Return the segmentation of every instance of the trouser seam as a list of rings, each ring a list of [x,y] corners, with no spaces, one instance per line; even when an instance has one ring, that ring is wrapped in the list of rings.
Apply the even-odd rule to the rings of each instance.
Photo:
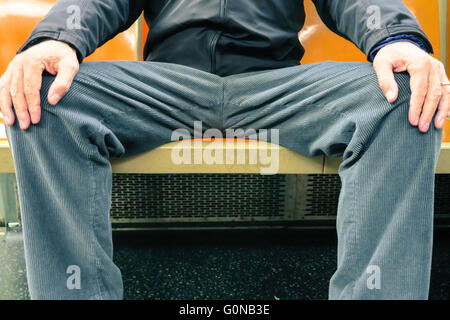
[[[98,212],[97,204],[96,197],[97,199],[98,187],[95,179],[95,175],[93,153],[88,156],[87,162],[88,161],[91,171],[91,175],[92,183],[91,181],[92,189],[91,205],[92,211],[90,212],[91,220],[91,233],[92,241],[91,239],[92,251],[92,257],[95,262],[95,266],[96,282],[98,293],[93,298],[97,300],[101,300],[104,298],[102,292],[107,292],[103,282],[100,270],[102,264],[100,260],[95,253],[95,249],[97,245],[98,241],[96,241],[96,225],[95,218]],[[90,135],[95,135],[100,134],[102,130],[102,126],[98,126],[100,127]],[[99,121],[103,124],[103,120]]]
[[[352,178],[350,185],[351,198],[350,217],[345,217],[346,220],[350,219],[353,220],[352,226],[349,230],[350,235],[346,235],[350,238],[350,249],[348,243],[344,245],[348,248],[351,253],[351,258],[354,262],[356,257],[361,256],[361,252],[360,247],[356,238],[356,228],[355,224],[357,223],[356,208],[356,183],[355,178]],[[355,288],[357,283],[357,279],[351,280],[351,290],[350,299],[354,300],[355,294]],[[357,170],[360,165],[361,158],[358,155],[358,160],[349,168],[345,170]],[[358,268],[356,268],[356,264],[353,263],[351,272],[352,276],[356,278],[358,274]],[[350,256],[345,259],[349,260]],[[355,157],[355,154],[351,155]],[[346,149],[349,145],[348,143]]]
[[[91,179],[92,191],[91,204],[90,208],[94,208],[90,214],[91,216],[91,224],[92,228],[91,231],[92,237],[91,244],[93,249],[92,251],[92,256],[95,262],[96,283],[97,285],[98,295],[95,296],[95,299],[102,299],[102,288],[104,289],[100,281],[100,264],[98,258],[95,253],[95,242],[96,244],[95,237],[96,239],[95,232],[95,213],[97,209],[95,200],[97,193],[97,186],[95,180],[94,171],[94,167],[93,162],[88,160],[90,165],[91,173]]]

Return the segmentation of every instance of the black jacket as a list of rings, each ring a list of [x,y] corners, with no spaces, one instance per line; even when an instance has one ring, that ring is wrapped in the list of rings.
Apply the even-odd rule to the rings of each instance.
[[[67,42],[77,49],[80,61],[118,33],[127,29],[143,11],[150,30],[144,50],[144,56],[146,60],[181,64],[223,76],[244,72],[285,67],[299,64],[305,50],[298,41],[298,31],[304,26],[305,14],[302,0],[102,0],[60,0],[37,26],[19,52],[44,39],[53,39]],[[400,0],[313,0],[322,20],[330,29],[351,41],[367,55],[378,42],[389,36],[405,33],[414,34],[424,41],[431,53],[431,45],[412,14]],[[380,27],[374,28],[368,21],[373,12],[367,9],[375,4],[379,9]],[[77,13],[78,7],[80,15],[78,20]]]

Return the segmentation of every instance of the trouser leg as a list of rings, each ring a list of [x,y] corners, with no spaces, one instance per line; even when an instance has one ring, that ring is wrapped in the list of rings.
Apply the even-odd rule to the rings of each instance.
[[[202,118],[205,127],[211,126],[216,127],[216,110],[222,86],[220,78],[190,68],[167,64],[144,62],[98,62],[82,64],[70,90],[56,106],[50,106],[45,96],[54,77],[44,75],[41,93],[42,116],[40,123],[23,132],[16,122],[7,132],[15,163],[22,219],[28,284],[32,299],[120,299],[123,295],[121,272],[113,262],[113,251],[109,211],[110,207],[112,178],[110,156],[121,157],[151,149],[170,141],[173,130],[186,127],[189,131],[197,117]]]
[[[399,99],[390,105],[384,97],[378,85],[376,75],[370,64],[326,62],[322,63],[232,76],[225,79],[224,126],[247,129],[279,129],[279,144],[308,156],[323,154],[333,157],[343,156],[343,161],[338,170],[342,184],[337,214],[338,258],[337,269],[330,281],[329,299],[426,299],[428,295],[431,264],[434,187],[434,172],[441,145],[442,130],[438,130],[432,125],[427,133],[423,133],[408,123],[408,114],[410,94],[408,74],[396,74],[400,89]]]

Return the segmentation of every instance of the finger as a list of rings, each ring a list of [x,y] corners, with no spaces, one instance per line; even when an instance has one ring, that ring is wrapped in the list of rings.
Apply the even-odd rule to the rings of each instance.
[[[414,126],[418,126],[419,122],[420,115],[424,104],[427,93],[429,77],[430,69],[431,68],[429,64],[416,64],[415,66],[409,67],[407,69],[410,75],[410,80],[411,94],[409,114],[409,119],[410,123]]]
[[[42,73],[44,69],[44,66],[39,64],[26,64],[23,68],[24,75],[23,79],[24,83],[24,92],[26,100],[28,106],[28,110],[33,124],[37,124],[40,120],[41,111],[40,104],[40,92],[42,81]]]
[[[421,114],[419,121],[419,130],[422,132],[427,132],[429,128],[431,122],[440,102],[442,95],[441,76],[441,72],[440,67],[438,62],[432,63],[432,67],[429,76],[427,93],[424,105],[423,106]]]
[[[386,62],[379,62],[373,65],[376,72],[379,84],[388,102],[393,103],[397,99],[398,95],[398,86],[394,76],[393,67],[390,63]]]
[[[447,86],[443,88],[443,95],[440,102],[438,114],[436,115],[435,126],[438,130],[443,128],[448,117],[450,117],[450,87]]]
[[[3,115],[4,119],[4,123],[9,126],[13,126],[15,118],[14,114],[12,110],[12,103],[11,96],[8,90],[8,88],[6,88],[1,91],[0,101],[1,107],[1,111]]]
[[[442,86],[442,96],[439,104],[438,111],[435,118],[435,127],[438,129],[442,129],[444,126],[446,119],[450,114],[450,86]],[[450,82],[446,74],[443,64],[440,64],[441,76],[441,83],[448,83]]]
[[[60,64],[57,71],[57,75],[49,90],[48,95],[48,100],[51,105],[56,105],[62,97],[66,94],[70,87],[72,83],[73,79],[78,71],[78,64],[70,62],[65,62]]]
[[[15,120],[14,114],[12,110],[12,99],[10,93],[10,86],[11,76],[9,72],[7,71],[2,77],[1,82],[0,89],[1,87],[0,94],[0,103],[1,111],[3,115],[4,119],[4,123],[9,126],[12,126],[14,123],[14,118]]]
[[[25,130],[29,127],[30,123],[30,119],[27,108],[27,105],[23,89],[23,71],[22,64],[18,63],[13,67],[12,72],[12,79],[11,83],[10,92],[12,98],[13,106],[15,110],[21,129]]]

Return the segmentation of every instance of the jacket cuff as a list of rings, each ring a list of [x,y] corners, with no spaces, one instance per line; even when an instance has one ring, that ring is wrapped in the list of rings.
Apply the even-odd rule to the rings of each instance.
[[[370,61],[370,55],[375,48],[384,40],[391,37],[408,34],[417,37],[421,41],[423,45],[425,50],[429,53],[434,53],[431,43],[428,38],[423,31],[415,26],[411,25],[395,25],[393,26],[389,26],[385,28],[378,30],[373,33],[367,38],[365,48],[368,61]]]
[[[408,34],[402,34],[394,36],[388,37],[377,44],[370,52],[368,56],[368,61],[372,63],[374,59],[379,50],[388,45],[397,42],[409,42],[430,53],[424,43],[421,39],[414,35]]]
[[[49,31],[40,31],[30,35],[30,36],[26,41],[18,50],[16,53],[16,55],[24,51],[32,46],[44,41],[49,40],[55,40],[67,43],[76,50],[79,63],[83,62],[82,61],[87,55],[88,48],[78,36],[72,33],[61,31],[57,32]]]

